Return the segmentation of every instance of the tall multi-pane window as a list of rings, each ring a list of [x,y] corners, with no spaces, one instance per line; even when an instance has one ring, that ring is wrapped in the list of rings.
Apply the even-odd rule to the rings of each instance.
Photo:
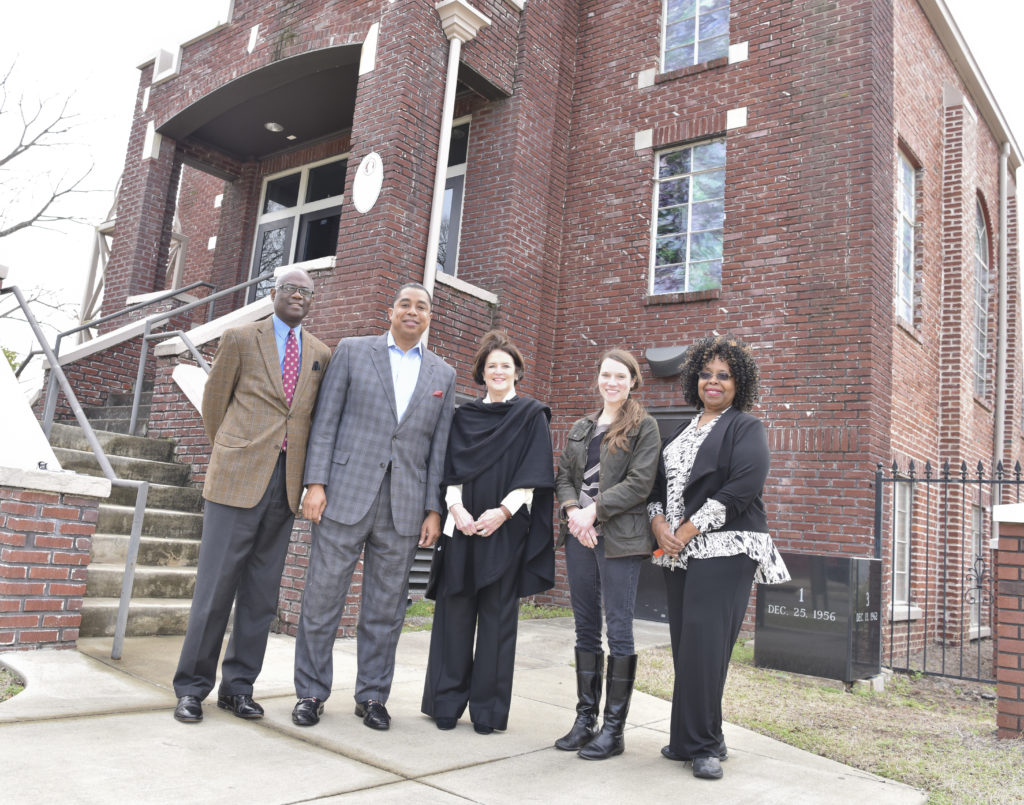
[[[296,170],[267,177],[264,184],[251,272],[252,278],[281,266],[336,255],[341,208],[348,159],[342,158],[315,163]],[[265,280],[258,285],[251,296],[264,297],[273,286],[273,280]]]
[[[662,71],[666,72],[704,62],[727,55],[729,46],[729,0],[663,0],[663,48]]]
[[[437,271],[452,275],[456,274],[462,207],[468,152],[468,145],[470,125],[468,121],[453,126],[450,145],[437,257]]]
[[[910,604],[910,556],[912,525],[912,481],[896,481],[895,486],[895,510],[893,560],[893,602],[900,604]]]
[[[724,140],[715,140],[656,154],[655,201],[656,217],[654,237],[651,294],[661,294],[716,289],[721,287],[723,245],[726,144]]]
[[[904,154],[900,153],[898,158],[897,179],[896,294],[897,315],[906,322],[913,323],[914,309],[916,193],[916,170]]]
[[[974,251],[973,340],[973,358],[974,394],[982,398],[986,392],[986,380],[988,329],[989,275],[989,245],[986,221],[981,203],[976,204],[976,222]]]

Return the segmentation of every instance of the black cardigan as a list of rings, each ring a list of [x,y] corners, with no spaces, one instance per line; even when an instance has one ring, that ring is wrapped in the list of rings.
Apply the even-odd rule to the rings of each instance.
[[[684,518],[688,519],[702,507],[710,497],[726,506],[726,521],[718,531],[743,531],[768,533],[768,526],[762,494],[770,463],[766,429],[760,419],[731,407],[726,411],[699,448],[684,493]],[[687,425],[682,425],[663,444],[657,476],[648,502],[660,502],[667,513],[667,483],[664,459],[664,448],[679,435]]]

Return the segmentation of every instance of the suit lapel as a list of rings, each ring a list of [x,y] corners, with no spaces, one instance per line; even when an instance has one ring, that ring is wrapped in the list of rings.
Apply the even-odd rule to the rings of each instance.
[[[380,381],[390,405],[392,413],[397,422],[397,405],[388,351],[387,338],[386,334],[379,337],[371,347],[371,361],[379,375]]]
[[[272,319],[268,318],[259,328],[259,335],[258,339],[260,350],[266,366],[267,373],[271,380],[272,386],[283,403],[285,399],[279,356]]]
[[[421,363],[417,379],[417,382],[403,418],[403,422],[408,418],[409,414],[422,400],[427,395],[432,383],[434,367],[433,355],[424,348],[421,357]]]

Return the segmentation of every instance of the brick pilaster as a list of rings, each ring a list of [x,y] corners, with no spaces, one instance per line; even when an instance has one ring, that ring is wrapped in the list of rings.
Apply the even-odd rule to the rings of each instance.
[[[997,568],[995,672],[997,683],[997,733],[999,738],[1018,738],[1024,735],[1024,523],[1000,523]]]
[[[78,637],[90,550],[98,514],[98,499],[64,493],[0,486],[0,651],[43,647],[74,648]]]

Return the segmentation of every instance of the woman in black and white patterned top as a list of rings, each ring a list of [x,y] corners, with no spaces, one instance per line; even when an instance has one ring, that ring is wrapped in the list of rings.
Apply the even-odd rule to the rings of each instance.
[[[684,399],[699,409],[699,415],[664,443],[657,479],[647,507],[652,529],[659,546],[654,562],[664,566],[675,671],[670,741],[661,754],[672,760],[693,760],[693,776],[717,780],[723,775],[720,760],[727,757],[722,728],[721,702],[730,658],[746,612],[752,582],[777,583],[789,580],[789,573],[768,532],[762,492],[769,468],[769,453],[765,425],[748,413],[757,399],[759,372],[747,346],[737,339],[721,336],[700,339],[689,349],[681,374]]]

